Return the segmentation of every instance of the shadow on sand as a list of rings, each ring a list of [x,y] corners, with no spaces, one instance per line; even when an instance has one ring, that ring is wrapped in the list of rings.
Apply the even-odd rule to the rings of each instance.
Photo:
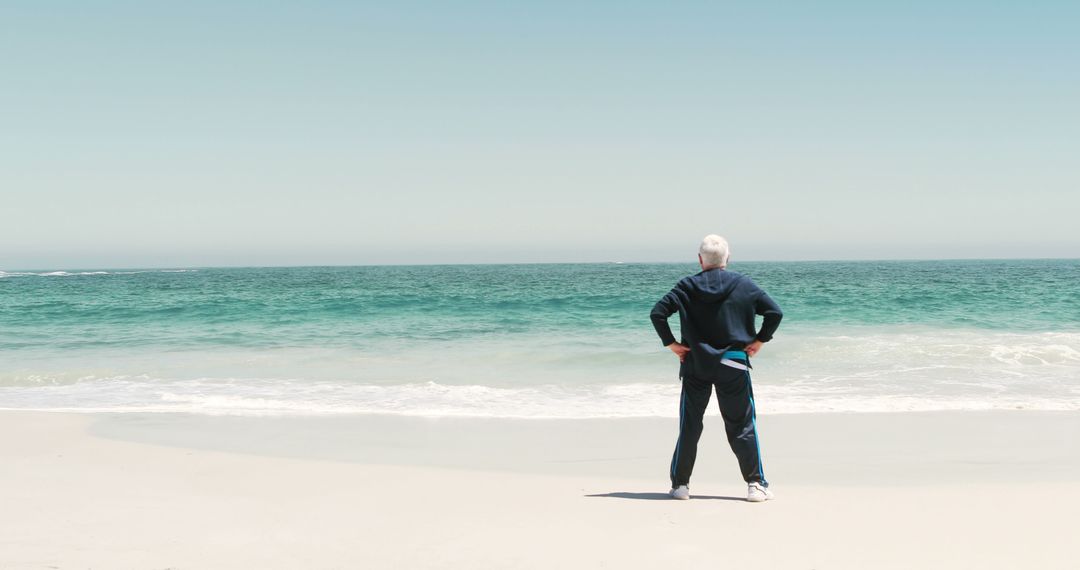
[[[584,495],[587,497],[600,497],[643,500],[673,500],[668,493],[644,492],[613,492],[609,493]],[[700,495],[692,494],[691,500],[720,500],[744,502],[746,498],[740,497]]]

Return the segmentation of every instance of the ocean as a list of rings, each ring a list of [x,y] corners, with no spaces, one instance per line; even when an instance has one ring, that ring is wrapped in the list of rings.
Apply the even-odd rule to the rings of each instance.
[[[0,271],[0,409],[100,412],[173,412],[240,415],[388,414],[436,417],[571,418],[678,417],[678,361],[658,340],[648,318],[651,307],[678,279],[699,269],[692,263],[559,264],[24,271]],[[786,315],[775,337],[754,360],[753,378],[759,414],[1011,409],[1080,411],[1080,260],[965,260],[961,261],[790,262],[735,262],[729,269],[750,276],[780,304]]]

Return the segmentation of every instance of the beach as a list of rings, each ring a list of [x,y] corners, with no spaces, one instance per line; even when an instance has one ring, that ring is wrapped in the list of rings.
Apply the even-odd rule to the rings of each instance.
[[[4,2],[4,67],[0,239],[0,570],[880,570],[1080,570],[1080,168],[1079,74],[1080,2],[693,2]]]
[[[763,417],[760,425],[767,474],[778,498],[763,504],[749,504],[718,418],[709,415],[688,502],[667,499],[666,471],[676,431],[673,419],[528,420],[391,417],[237,417],[179,414],[86,414],[7,411],[0,414],[0,462],[0,568],[626,568],[742,566],[782,568],[1076,568],[1073,515],[1080,510],[1080,415],[1070,412],[944,412],[881,414],[794,414]]]
[[[765,474],[777,499],[751,505],[714,401],[708,410],[688,502],[668,499],[668,471],[678,431],[678,362],[659,342],[647,318],[652,304],[693,267],[682,264],[553,264],[11,271],[0,278],[0,569],[643,568],[741,566],[806,569],[929,568],[1076,568],[1073,518],[1080,509],[1080,307],[1075,304],[1077,260],[748,263],[734,267],[763,285],[786,311],[778,335],[754,357],[752,377]]]

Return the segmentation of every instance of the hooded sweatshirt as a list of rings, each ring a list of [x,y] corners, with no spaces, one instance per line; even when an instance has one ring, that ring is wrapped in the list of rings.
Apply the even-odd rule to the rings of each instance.
[[[680,376],[691,375],[700,378],[708,378],[719,374],[721,355],[728,350],[741,350],[754,341],[769,342],[783,317],[780,307],[748,277],[735,272],[718,269],[709,269],[683,279],[653,307],[650,318],[664,346],[677,342],[666,319],[675,312],[679,313],[682,342],[691,349],[680,368]],[[763,315],[762,328],[755,332],[755,315]]]

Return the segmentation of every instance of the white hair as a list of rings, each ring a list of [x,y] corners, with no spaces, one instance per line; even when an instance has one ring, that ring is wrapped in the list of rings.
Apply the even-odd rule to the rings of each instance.
[[[730,251],[728,243],[723,237],[713,234],[709,234],[703,239],[699,248],[702,264],[709,268],[726,268],[730,255]]]

